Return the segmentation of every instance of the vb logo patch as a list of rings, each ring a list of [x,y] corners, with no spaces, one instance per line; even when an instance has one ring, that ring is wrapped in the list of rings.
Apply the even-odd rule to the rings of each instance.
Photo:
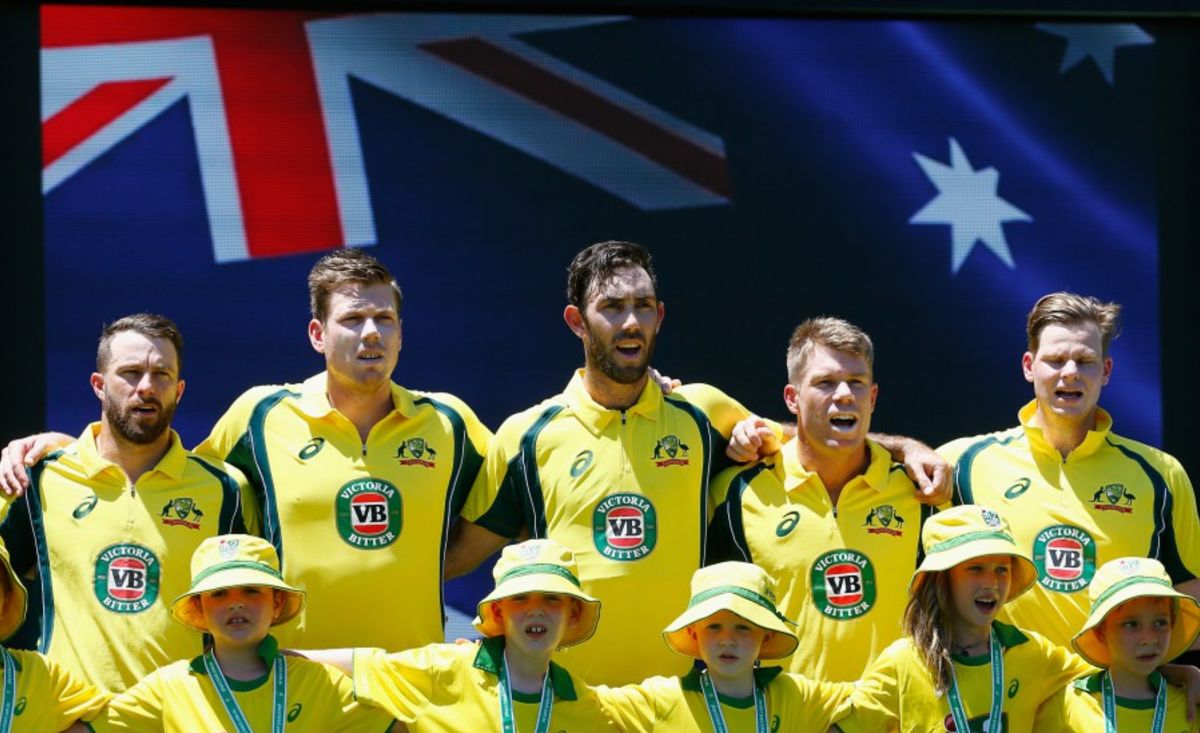
[[[894,506],[886,504],[874,507],[868,512],[863,526],[868,527],[868,534],[884,534],[894,536],[902,536],[905,519],[896,512]]]
[[[596,507],[593,514],[593,531],[595,548],[605,557],[612,560],[625,561],[637,560],[646,556],[654,549],[657,539],[657,524],[655,508],[650,501],[641,495],[629,493],[617,493],[604,498]]]
[[[677,436],[670,434],[659,439],[655,446],[652,456],[656,466],[661,467],[676,465],[683,466],[689,464],[688,456],[690,448],[679,440]]]
[[[191,498],[177,498],[169,501],[163,508],[160,515],[162,524],[166,526],[182,526],[195,530],[200,529],[204,514]]]
[[[825,553],[815,560],[810,571],[810,585],[813,603],[823,615],[835,619],[846,620],[860,617],[870,611],[876,601],[877,591],[875,574],[872,563],[867,556],[854,550],[844,549]]]
[[[405,466],[419,465],[428,468],[434,468],[437,455],[437,451],[421,437],[406,440],[400,444],[395,457],[399,460],[400,465]]]
[[[1136,498],[1123,484],[1117,483],[1102,485],[1094,494],[1091,499],[1094,509],[1098,511],[1113,511],[1128,514],[1133,513],[1133,504]]]
[[[1079,591],[1089,585],[1095,572],[1096,546],[1092,537],[1084,530],[1068,525],[1055,525],[1044,529],[1036,536],[1033,545],[1033,559],[1038,572],[1038,582],[1049,590],[1066,593]]]
[[[350,481],[339,489],[335,498],[335,511],[337,532],[345,542],[359,549],[381,549],[394,543],[400,534],[402,526],[402,502],[399,490],[392,484],[381,479],[364,478]]]
[[[140,545],[129,543],[122,543],[108,546],[98,555],[95,566],[94,589],[97,600],[107,609],[116,613],[131,614],[143,612],[155,602],[159,594],[160,572],[161,566],[159,560],[151,550]]]

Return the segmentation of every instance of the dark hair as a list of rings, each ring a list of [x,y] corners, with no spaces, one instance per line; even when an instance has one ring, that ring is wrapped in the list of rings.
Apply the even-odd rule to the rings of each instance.
[[[1104,302],[1094,297],[1062,291],[1048,294],[1039,299],[1029,314],[1027,320],[1027,339],[1029,352],[1037,353],[1042,330],[1050,324],[1071,325],[1089,322],[1094,322],[1100,331],[1102,342],[1102,354],[1107,355],[1111,341],[1119,335],[1121,306],[1114,302]]]
[[[595,289],[614,275],[618,270],[634,267],[642,268],[649,277],[657,295],[658,285],[650,253],[642,246],[632,242],[611,240],[593,244],[580,251],[574,258],[568,268],[567,293],[568,303],[582,309]]]
[[[116,334],[131,331],[152,339],[164,339],[170,342],[175,349],[178,369],[182,370],[182,337],[178,328],[172,320],[162,315],[147,313],[139,313],[126,316],[104,326],[98,344],[96,366],[98,372],[104,372],[111,357],[111,341]]]
[[[395,294],[397,314],[401,311],[403,303],[402,291],[386,266],[373,256],[358,248],[347,247],[335,250],[327,254],[315,263],[308,276],[310,307],[313,318],[324,324],[328,314],[329,295],[340,286],[347,284],[369,285],[380,284],[390,285]]]

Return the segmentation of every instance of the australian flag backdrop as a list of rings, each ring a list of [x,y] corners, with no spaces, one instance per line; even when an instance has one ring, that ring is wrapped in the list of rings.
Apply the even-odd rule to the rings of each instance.
[[[1046,23],[1030,20],[770,19],[310,12],[52,6],[42,9],[42,98],[48,423],[73,434],[99,413],[87,380],[101,323],[140,309],[169,314],[184,330],[187,392],[175,422],[187,445],[197,444],[236,395],[251,385],[301,380],[323,368],[307,341],[306,273],[320,253],[341,246],[367,246],[394,270],[405,292],[404,347],[395,379],[410,388],[451,392],[465,399],[494,430],[505,416],[560,390],[582,360],[580,344],[562,322],[566,266],[579,247],[603,239],[638,240],[654,252],[667,315],[653,364],[673,377],[716,384],[756,412],[781,417],[786,338],[802,318],[822,314],[845,316],[874,336],[880,396],[873,427],[938,442],[1010,426],[1032,391],[1020,375],[1025,313],[1041,293],[1068,288],[1125,304],[1125,330],[1114,345],[1115,373],[1102,398],[1120,432],[1154,444],[1161,440],[1155,161],[1156,41],[1152,29],[1129,23]],[[487,579],[480,575],[451,587],[447,600],[468,614]]]

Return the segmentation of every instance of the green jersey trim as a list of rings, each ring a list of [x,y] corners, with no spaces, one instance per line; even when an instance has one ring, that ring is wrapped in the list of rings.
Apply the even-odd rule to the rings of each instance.
[[[217,534],[245,534],[246,530],[241,503],[241,492],[237,483],[233,478],[223,471],[211,465],[202,458],[190,454],[188,458],[193,461],[219,481],[222,489],[222,502],[219,517]]]
[[[708,507],[710,481],[718,467],[724,467],[724,462],[714,466],[713,455],[715,442],[713,436],[716,432],[706,414],[698,407],[688,402],[668,397],[664,399],[664,405],[670,405],[688,414],[695,421],[701,441],[704,458],[704,468],[701,475],[699,524],[699,534],[700,566],[706,565],[707,535],[709,522]]]
[[[264,537],[275,546],[281,565],[284,561],[284,550],[274,483],[272,478],[265,436],[265,423],[268,413],[285,398],[300,399],[301,393],[281,389],[260,400],[253,409],[246,429],[225,460],[241,470],[252,484],[263,511],[262,523]]]
[[[743,495],[763,470],[773,470],[773,465],[760,462],[740,471],[731,482],[723,503],[715,510],[708,537],[709,546],[706,553],[706,560],[711,563],[733,560],[745,562],[754,562],[750,545],[746,538],[743,517]]]
[[[1011,435],[1004,438],[999,438],[991,436],[978,441],[967,448],[958,459],[954,468],[954,505],[975,504],[971,476],[972,463],[978,455],[992,445],[1009,445],[1017,436]]]
[[[1173,513],[1173,498],[1165,480],[1162,475],[1149,464],[1145,457],[1127,447],[1114,442],[1111,438],[1106,438],[1106,442],[1138,465],[1147,476],[1153,487],[1154,493],[1153,512],[1154,528],[1147,551],[1147,557],[1155,558],[1161,561],[1174,583],[1178,584],[1196,578],[1194,574],[1183,562],[1179,552],[1174,532]]]
[[[505,645],[505,636],[496,636],[483,639],[475,658],[473,666],[498,678]],[[576,701],[577,695],[571,674],[551,660],[547,673],[556,698],[566,701]]]

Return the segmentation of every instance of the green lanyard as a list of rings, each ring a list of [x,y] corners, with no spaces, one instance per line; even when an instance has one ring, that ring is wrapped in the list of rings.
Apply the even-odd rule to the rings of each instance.
[[[255,733],[240,708],[211,650],[204,654],[203,659],[206,671],[216,690],[226,712],[234,724],[237,733]],[[282,733],[285,725],[285,712],[287,689],[287,679],[286,661],[282,655],[277,655],[274,662],[272,729],[272,733]]]
[[[990,663],[992,675],[992,697],[991,708],[985,729],[985,733],[1000,733],[1001,729],[1003,698],[1003,682],[1004,676],[1002,650],[994,632],[990,637]],[[951,684],[948,693],[949,703],[956,730],[965,732],[970,730],[967,716],[963,707],[955,675],[952,668]]]
[[[513,709],[512,692],[507,670],[506,660],[502,655],[499,670],[500,685],[498,689],[501,718],[502,733],[516,733],[516,727]],[[551,685],[549,668],[545,674],[534,733],[545,733],[549,730],[553,700],[553,691]]]
[[[701,685],[714,733],[728,733],[728,729],[723,717],[719,699],[707,671],[702,671],[699,676]],[[767,709],[764,690],[755,682],[753,694],[755,709],[755,724],[757,733],[767,733]]]
[[[1117,729],[1116,698],[1110,672],[1106,671],[1102,678],[1102,694],[1106,733],[1116,733]],[[1164,729],[1167,703],[1166,698],[1167,683],[1160,679],[1155,701],[1155,710],[1151,729],[1151,733],[1161,733]]]
[[[14,716],[16,676],[15,663],[7,650],[0,646],[0,652],[3,658],[3,671],[4,677],[2,702],[0,702],[0,733],[7,733],[11,732]]]

